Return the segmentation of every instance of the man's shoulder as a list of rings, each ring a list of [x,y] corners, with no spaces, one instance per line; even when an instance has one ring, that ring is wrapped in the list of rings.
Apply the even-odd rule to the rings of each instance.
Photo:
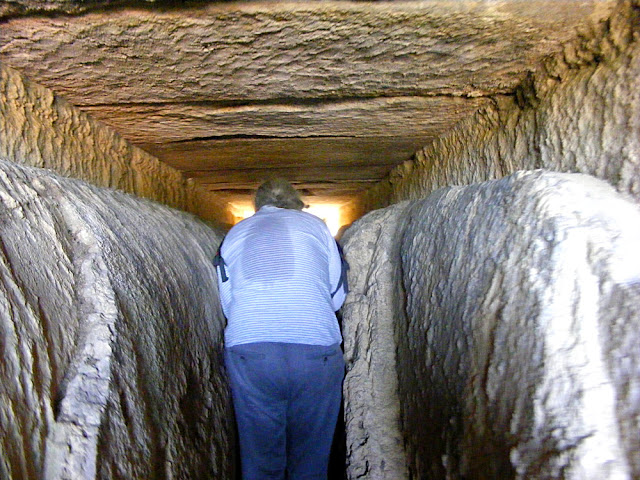
[[[264,227],[267,232],[271,221],[278,218],[293,229],[312,230],[319,232],[328,232],[328,228],[323,220],[317,216],[311,213],[299,210],[278,208],[274,207],[268,208],[265,206],[253,215],[242,220],[232,227],[227,234],[225,238],[240,238],[245,235],[248,230],[256,227],[256,222]]]
[[[301,224],[305,225],[309,228],[316,228],[324,232],[326,230],[328,231],[326,224],[321,218],[311,213],[303,211],[295,210],[295,216]]]
[[[251,225],[254,222],[253,217],[248,217],[241,220],[237,223],[231,227],[224,237],[222,241],[222,248],[228,248],[228,246],[244,236]]]

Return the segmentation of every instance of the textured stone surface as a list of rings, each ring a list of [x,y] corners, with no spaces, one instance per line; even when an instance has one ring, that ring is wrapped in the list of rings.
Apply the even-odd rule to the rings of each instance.
[[[18,72],[0,62],[0,156],[21,164],[50,169],[62,175],[78,178],[102,187],[114,188],[194,213],[204,218],[224,224],[231,221],[225,215],[226,209],[221,201],[184,178],[180,172],[168,166],[146,152],[132,145],[112,129],[88,116],[48,89],[26,79]]]
[[[214,269],[210,262],[221,236],[189,215],[118,192],[95,188],[82,182],[53,176],[47,171],[0,162],[0,236],[2,247],[0,254],[0,335],[2,339],[0,369],[1,478],[87,479],[92,478],[232,478],[234,462],[230,403],[220,357],[224,320],[218,304]]]
[[[541,168],[564,172],[579,172],[597,176],[640,201],[640,10],[638,2],[621,1],[608,21],[601,23],[586,31],[576,40],[566,44],[562,53],[551,57],[522,84],[514,96],[495,96],[493,106],[484,108],[420,151],[413,162],[407,162],[393,171],[385,183],[374,188],[365,202],[364,210],[403,200],[422,198],[438,188],[450,185],[461,185],[501,177],[522,169]]]
[[[356,360],[347,378],[352,391],[371,391],[370,385],[385,382],[390,373],[379,365],[391,366],[396,351],[398,387],[410,477],[400,470],[395,476],[376,469],[366,462],[375,455],[377,465],[384,461],[369,433],[387,430],[385,417],[378,424],[365,414],[397,400],[391,391],[348,396],[345,410],[366,412],[354,429],[360,441],[349,470],[349,478],[407,478],[634,479],[640,475],[640,451],[637,433],[640,408],[640,261],[635,253],[640,237],[640,212],[633,202],[616,194],[610,186],[590,176],[538,172],[517,174],[498,181],[439,190],[427,199],[375,212],[358,221],[346,234],[349,258],[380,259],[371,263],[353,261],[351,279],[356,288],[344,315],[345,330],[353,332],[355,340],[345,343],[347,357]],[[402,284],[406,306],[392,300],[395,285]],[[389,339],[389,321],[395,320],[396,346]]]
[[[377,3],[318,2],[290,3],[263,2],[222,4],[215,2],[200,8],[115,10],[72,17],[42,17],[9,19],[2,28],[7,39],[1,57],[48,87],[55,87],[76,105],[107,105],[120,102],[159,103],[181,100],[197,101],[305,98],[368,97],[421,94],[480,96],[509,91],[517,85],[530,61],[557,48],[572,36],[576,24],[606,16],[614,1],[563,2],[539,0],[526,3],[501,1],[485,6],[472,1],[450,2],[444,1]],[[90,65],[91,76],[81,67]]]
[[[345,356],[347,371],[344,383],[345,420],[348,478],[363,478],[397,480],[407,478],[406,461],[400,424],[400,406],[397,390],[395,325],[403,308],[400,288],[398,227],[409,204],[403,203],[372,213],[356,227],[347,230],[341,241],[344,247],[347,259],[355,275],[350,275],[350,293],[342,310],[344,320],[343,329]]]
[[[255,163],[295,180],[312,195],[345,201],[384,177],[392,167],[410,159],[418,148],[428,144],[498,94],[510,94],[543,57],[558,51],[584,27],[607,18],[617,0],[566,1],[552,0],[494,0],[489,2],[440,0],[387,2],[251,2],[47,1],[17,0],[4,10],[0,59],[32,79],[47,86],[120,132],[124,137],[191,175],[190,151],[202,166],[197,181],[209,189],[247,197],[247,183],[254,188],[259,182],[249,177]],[[323,180],[305,177],[308,162],[327,171]],[[220,156],[225,161],[234,154],[234,166],[218,181]],[[283,145],[292,158],[313,157],[299,166],[286,165],[288,156],[280,153]],[[377,157],[371,139],[387,146],[384,160]],[[350,170],[347,181],[337,175],[345,166],[355,165],[362,168]],[[322,140],[325,147],[309,151],[309,140]],[[363,168],[371,165],[387,167],[373,171]],[[240,146],[234,153],[228,140]]]

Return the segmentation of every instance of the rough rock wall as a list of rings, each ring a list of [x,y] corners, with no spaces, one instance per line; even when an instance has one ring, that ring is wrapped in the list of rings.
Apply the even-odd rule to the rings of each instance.
[[[366,211],[403,200],[422,198],[439,188],[454,185],[463,185],[502,177],[516,171],[542,168],[555,171],[586,173],[601,178],[640,201],[640,1],[621,0],[610,19],[583,31],[577,41],[566,45],[562,53],[549,58],[526,78],[513,96],[494,96],[492,105],[482,109],[415,154],[415,160],[407,162],[392,171],[388,178],[361,198],[362,211]]]
[[[640,236],[640,212],[634,202],[619,196],[609,185],[590,176],[535,171],[469,186],[442,189],[422,201],[400,204],[366,216],[344,233],[345,250],[352,265],[350,281],[355,288],[344,311],[347,356],[346,405],[348,432],[349,478],[396,479],[407,478],[640,479],[640,396],[640,260],[636,252]],[[404,436],[409,471],[386,472],[375,466],[386,462],[376,435],[388,429],[395,442],[399,429]],[[368,385],[389,381],[388,368],[396,364],[398,390],[375,390],[376,394],[361,395]],[[387,416],[376,422],[368,414],[397,401],[401,406],[401,422]],[[386,332],[392,319],[395,325],[395,344]],[[361,264],[360,257],[385,260]],[[390,455],[393,465],[399,453],[397,447]]]
[[[193,213],[203,218],[223,224],[231,224],[231,218],[225,215],[225,205],[212,195],[199,188],[191,181],[184,178],[181,173],[126,141],[112,129],[96,121],[49,90],[26,79],[16,71],[0,63],[0,156],[20,164],[50,169],[62,175],[81,179],[98,186],[118,189]]]
[[[148,201],[52,175],[42,170],[0,161],[0,296],[0,397],[0,422],[3,434],[0,440],[0,478],[24,479],[133,478],[233,478],[233,435],[230,426],[230,402],[220,358],[224,320],[218,304],[215,271],[210,262],[221,236],[191,216]]]
[[[350,275],[349,294],[342,309],[345,357],[348,373],[344,381],[345,403],[345,425],[347,448],[347,462],[350,478],[400,479],[406,477],[406,456],[404,452],[402,433],[399,428],[400,404],[396,392],[398,387],[396,370],[395,327],[397,315],[402,309],[399,275],[399,244],[397,240],[397,230],[408,204],[406,202],[368,214],[367,220],[348,230],[342,240],[348,253],[348,260],[357,275]]]

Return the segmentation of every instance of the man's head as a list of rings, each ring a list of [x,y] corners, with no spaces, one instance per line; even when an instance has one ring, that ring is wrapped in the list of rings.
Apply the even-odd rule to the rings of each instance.
[[[299,194],[291,184],[285,180],[281,179],[272,179],[264,182],[256,191],[254,202],[256,211],[266,205],[270,205],[281,208],[293,209],[300,210],[304,207],[304,203],[301,199]]]

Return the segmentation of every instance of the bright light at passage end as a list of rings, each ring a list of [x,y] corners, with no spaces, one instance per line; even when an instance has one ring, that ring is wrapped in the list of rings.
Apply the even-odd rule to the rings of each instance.
[[[312,214],[313,214],[320,218],[325,222],[333,236],[335,236],[340,228],[340,208],[335,205],[325,204],[327,205],[311,205],[305,210]]]

